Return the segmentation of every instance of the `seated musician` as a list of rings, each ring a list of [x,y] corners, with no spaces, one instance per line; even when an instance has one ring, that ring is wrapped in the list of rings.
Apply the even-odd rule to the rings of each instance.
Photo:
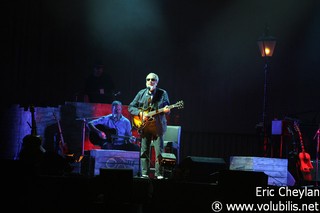
[[[93,144],[101,146],[102,149],[124,150],[131,151],[139,151],[140,147],[134,143],[136,139],[132,134],[132,128],[131,123],[128,118],[122,115],[122,103],[119,101],[112,101],[112,113],[88,122],[88,126],[90,130],[90,137],[89,135],[90,140]]]

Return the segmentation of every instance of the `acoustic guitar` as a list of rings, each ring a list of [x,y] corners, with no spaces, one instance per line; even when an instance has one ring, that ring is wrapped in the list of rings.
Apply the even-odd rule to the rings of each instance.
[[[155,110],[151,110],[150,106],[146,109],[140,108],[139,110],[145,115],[143,116],[148,118],[146,119],[143,118],[138,115],[132,115],[132,123],[133,127],[137,129],[137,130],[141,130],[149,123],[155,120],[154,119],[153,115],[154,116],[164,111],[165,107],[160,109]],[[184,104],[182,100],[180,101],[179,101],[174,104],[168,106],[169,109],[178,108],[180,109],[183,108]]]
[[[104,139],[100,138],[98,134],[94,131],[90,131],[89,135],[89,139],[92,144],[102,146],[106,143],[113,143],[114,139],[123,139],[127,141],[131,139],[131,140],[133,139],[138,140],[138,139],[132,136],[122,136],[118,135],[117,130],[114,128],[107,128],[104,126],[100,124],[97,124],[95,127],[106,134],[106,139]]]
[[[313,180],[312,179],[311,170],[313,169],[313,165],[311,163],[310,155],[305,150],[302,135],[300,129],[297,123],[298,122],[294,122],[294,127],[295,129],[298,133],[300,141],[301,151],[298,156],[299,156],[299,160],[298,165],[300,166],[300,170],[302,174],[304,180],[309,181]]]

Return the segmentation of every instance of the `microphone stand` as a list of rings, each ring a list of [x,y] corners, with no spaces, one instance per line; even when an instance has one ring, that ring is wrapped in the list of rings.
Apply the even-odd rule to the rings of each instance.
[[[75,120],[81,120],[82,122],[82,153],[81,153],[83,157],[85,153],[84,152],[85,144],[86,132],[86,128],[87,120],[90,119],[95,119],[99,117],[91,117],[87,118],[83,117],[84,118],[78,118]]]
[[[138,166],[137,177],[141,177],[141,142],[140,140],[139,151],[139,159]]]
[[[320,134],[320,129],[319,127],[313,139],[315,140],[317,137],[317,141],[316,156],[316,179],[315,177],[316,181],[315,182],[317,188],[318,186],[318,173],[319,169],[318,171],[319,157],[319,150]]]
[[[140,140],[139,147],[139,157],[138,161],[139,159],[138,166],[137,177],[141,177],[142,176],[141,171],[141,149],[142,139],[141,134],[138,130],[139,138],[139,142]]]
[[[81,121],[83,121],[82,130],[82,156],[84,156],[85,143],[86,131],[86,121],[87,123],[86,118],[82,118],[84,119]]]

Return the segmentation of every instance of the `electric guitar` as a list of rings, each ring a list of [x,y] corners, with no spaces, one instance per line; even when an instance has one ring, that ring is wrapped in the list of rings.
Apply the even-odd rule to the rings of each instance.
[[[153,121],[154,119],[153,115],[154,116],[164,111],[165,107],[163,108],[151,111],[151,108],[149,107],[146,109],[141,109],[143,108],[138,109],[145,115],[143,116],[148,118],[146,119],[143,118],[138,115],[133,115],[132,118],[132,126],[138,130],[142,130],[148,123]],[[168,106],[169,109],[177,108],[181,109],[184,105],[183,101],[179,101],[176,103]]]
[[[300,170],[302,173],[303,179],[307,181],[311,181],[312,179],[311,171],[313,168],[313,164],[312,166],[310,156],[305,150],[302,135],[298,125],[297,126],[297,122],[294,122],[294,127],[297,132],[298,132],[300,140],[301,150],[301,151],[298,156],[299,156],[299,160]]]
[[[54,117],[57,122],[59,132],[60,138],[59,145],[60,151],[62,156],[66,155],[68,153],[68,149],[67,145],[64,141],[64,140],[61,127],[59,119],[58,120],[55,114],[56,113],[53,113],[53,115]]]
[[[114,128],[107,128],[104,126],[100,124],[97,124],[95,127],[106,134],[106,139],[104,139],[100,138],[98,134],[94,131],[90,131],[89,135],[89,139],[92,144],[102,146],[106,143],[111,143],[115,140],[113,139],[119,139],[119,138],[127,140],[135,140],[133,141],[139,140],[133,136],[122,136],[118,135],[117,130]]]

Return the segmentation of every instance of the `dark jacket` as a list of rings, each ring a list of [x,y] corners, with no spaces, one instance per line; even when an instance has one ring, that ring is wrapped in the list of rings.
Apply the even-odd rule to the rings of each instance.
[[[155,89],[151,95],[149,91],[147,88],[139,91],[136,95],[132,102],[129,104],[128,109],[131,115],[135,116],[139,115],[140,110],[141,111],[153,112],[155,113],[153,117],[154,122],[149,126],[151,126],[149,129],[148,125],[144,128],[142,129],[142,133],[146,133],[146,131],[153,131],[153,134],[155,134],[159,136],[164,134],[165,130],[166,132],[167,124],[166,114],[162,112],[157,112],[157,110],[160,110],[165,107],[165,106],[170,104],[168,95],[166,91],[164,89],[158,88]],[[152,95],[154,96],[150,102],[149,100]]]

